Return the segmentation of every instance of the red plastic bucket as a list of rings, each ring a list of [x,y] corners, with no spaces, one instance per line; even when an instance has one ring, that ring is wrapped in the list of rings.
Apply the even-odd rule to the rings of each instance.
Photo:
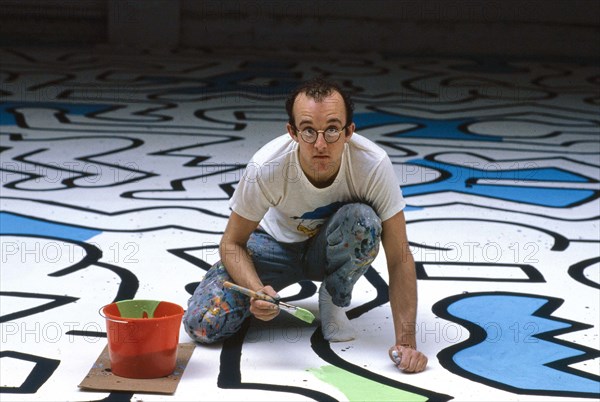
[[[124,300],[103,307],[102,311],[106,320],[109,355],[112,373],[118,376],[130,378],[157,378],[167,376],[175,370],[180,327],[184,311],[182,307],[176,304],[164,301],[142,300]]]

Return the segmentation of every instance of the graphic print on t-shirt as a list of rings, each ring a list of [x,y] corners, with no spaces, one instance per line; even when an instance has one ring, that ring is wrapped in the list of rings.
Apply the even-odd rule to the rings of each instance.
[[[335,202],[325,206],[317,208],[310,212],[306,212],[300,216],[291,217],[292,219],[299,220],[297,227],[297,230],[305,234],[309,237],[312,237],[318,233],[318,231],[325,221],[335,213],[339,209],[347,202]]]

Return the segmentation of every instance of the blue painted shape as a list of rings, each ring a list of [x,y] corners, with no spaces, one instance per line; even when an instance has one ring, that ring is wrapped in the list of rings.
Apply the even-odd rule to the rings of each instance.
[[[487,295],[465,297],[449,305],[446,311],[453,316],[473,323],[485,331],[486,338],[480,343],[457,352],[453,357],[454,362],[463,369],[480,377],[510,386],[526,390],[571,392],[584,393],[600,393],[600,382],[549,367],[548,364],[559,360],[584,355],[582,351],[550,341],[537,338],[533,335],[571,328],[571,324],[552,319],[552,317],[542,317],[533,315],[550,300],[544,298],[516,295]]]
[[[265,96],[285,96],[289,93],[302,82],[296,77],[292,71],[282,69],[283,67],[272,63],[270,64],[264,63],[260,65],[252,65],[250,69],[246,70],[229,72],[212,76],[195,79],[167,76],[144,76],[141,81],[160,85],[188,83],[191,85],[166,89],[160,96],[166,96],[174,94],[197,95],[212,95],[226,93],[231,93],[248,94]],[[273,85],[258,85],[253,83],[258,77],[273,82]]]
[[[100,113],[114,107],[113,105],[105,104],[81,104],[71,103],[49,102],[0,102],[0,126],[7,125],[17,125],[13,113],[8,110],[10,109],[19,108],[36,108],[57,110],[55,109],[64,110],[67,114],[74,115],[86,115],[94,113]]]
[[[37,237],[50,237],[57,238],[80,241],[85,241],[97,235],[102,233],[101,231],[83,228],[71,225],[43,221],[33,218],[20,216],[7,212],[0,212],[0,235],[10,234],[13,235],[27,235]]]
[[[433,139],[460,140],[475,141],[501,142],[503,137],[490,135],[482,135],[471,133],[466,133],[460,130],[460,127],[478,121],[473,119],[460,119],[438,120],[397,115],[380,112],[371,112],[367,113],[358,113],[354,115],[354,121],[358,130],[394,124],[409,124],[417,126],[400,132],[390,133],[390,136],[395,137],[426,138]]]
[[[366,129],[386,125],[395,124],[410,123],[410,119],[403,116],[378,112],[368,112],[366,113],[355,113],[353,119],[357,129]]]
[[[404,186],[402,190],[405,197],[450,191],[488,197],[522,203],[550,207],[565,207],[582,202],[595,194],[593,190],[581,189],[538,187],[522,185],[510,185],[478,184],[473,181],[479,179],[497,180],[507,183],[511,181],[520,183],[533,182],[558,182],[575,183],[590,182],[587,178],[581,175],[556,168],[536,168],[500,170],[480,169],[469,166],[462,166],[441,162],[435,162],[423,159],[415,159],[407,162],[407,164],[429,168],[446,173],[447,177],[443,180]]]

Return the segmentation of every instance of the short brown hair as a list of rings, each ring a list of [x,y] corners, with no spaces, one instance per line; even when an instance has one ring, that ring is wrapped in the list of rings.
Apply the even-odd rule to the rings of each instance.
[[[293,107],[296,99],[299,94],[303,93],[317,102],[321,102],[325,98],[329,96],[334,92],[338,92],[343,97],[346,113],[346,125],[352,124],[354,105],[348,93],[341,88],[337,83],[327,80],[322,77],[316,77],[299,85],[288,97],[285,105],[288,116],[289,124],[295,127],[295,122],[293,112]]]

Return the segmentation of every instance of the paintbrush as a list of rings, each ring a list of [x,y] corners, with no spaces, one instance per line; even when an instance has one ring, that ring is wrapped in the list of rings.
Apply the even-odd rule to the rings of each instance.
[[[236,291],[250,297],[252,297],[276,304],[283,310],[289,313],[299,319],[308,323],[312,323],[314,321],[315,317],[311,312],[305,309],[283,302],[265,294],[261,294],[249,289],[232,283],[233,282],[225,281],[224,286],[229,289]]]

